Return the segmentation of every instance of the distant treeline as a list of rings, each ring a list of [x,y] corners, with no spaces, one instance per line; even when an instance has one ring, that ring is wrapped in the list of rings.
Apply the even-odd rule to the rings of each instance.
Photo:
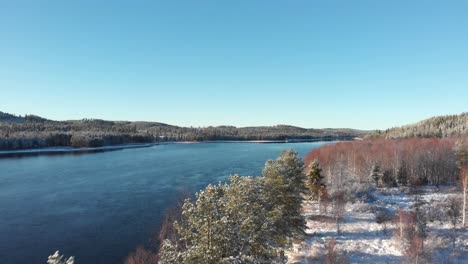
[[[46,147],[66,146],[75,147],[97,147],[122,144],[180,141],[255,140],[274,140],[299,139],[303,140],[322,139],[349,139],[359,136],[364,136],[367,132],[350,129],[307,129],[283,125],[268,127],[247,127],[239,128],[231,126],[205,127],[198,128],[190,127],[179,127],[156,122],[144,122],[110,121],[95,119],[88,119],[65,121],[55,121],[32,115],[27,115],[23,117],[0,112],[0,150],[11,150]]]
[[[440,137],[438,138],[449,137],[458,137],[468,134],[468,113],[464,113],[457,115],[438,116],[427,119],[414,124],[388,129],[384,131],[377,131],[369,135],[370,138],[384,138],[388,139],[397,138],[409,138],[414,137],[423,138]]]

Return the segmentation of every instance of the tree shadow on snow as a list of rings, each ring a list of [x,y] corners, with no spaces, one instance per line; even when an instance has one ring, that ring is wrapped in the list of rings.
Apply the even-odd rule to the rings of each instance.
[[[373,263],[377,264],[382,263],[382,264],[393,263],[402,263],[404,259],[400,256],[390,255],[384,255],[370,254],[357,251],[352,251],[347,253],[347,255],[350,261],[350,263]]]

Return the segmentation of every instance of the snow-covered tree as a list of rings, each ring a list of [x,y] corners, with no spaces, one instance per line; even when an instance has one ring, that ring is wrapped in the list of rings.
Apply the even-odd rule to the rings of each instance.
[[[382,172],[379,164],[374,164],[371,169],[370,180],[373,184],[373,185],[377,186],[381,186],[382,176],[383,178],[383,174]]]
[[[159,254],[159,263],[205,263],[209,264],[220,263],[284,263],[284,249],[296,238],[304,233],[305,221],[301,214],[302,196],[305,191],[303,170],[304,166],[302,161],[294,150],[283,152],[277,160],[267,162],[263,171],[263,177],[249,177],[231,176],[229,183],[208,186],[197,194],[194,201],[186,200],[182,207],[182,215],[174,224],[175,234],[162,242]]]
[[[65,258],[64,255],[60,255],[59,251],[57,250],[54,254],[49,256],[47,262],[47,264],[74,264],[74,257],[72,256],[68,258]]]
[[[319,164],[317,160],[315,160],[309,165],[309,170],[306,176],[306,186],[309,190],[311,195],[312,200],[318,200],[320,204],[320,199],[325,188],[325,184],[323,182],[323,178],[324,178],[321,174],[321,169]]]
[[[231,221],[231,235],[232,239],[230,247],[232,252],[231,256],[248,256],[258,260],[266,261],[266,262],[274,260],[278,256],[277,247],[277,241],[283,239],[283,237],[277,237],[276,228],[273,221],[270,217],[269,202],[264,194],[264,179],[260,177],[258,178],[249,177],[231,176],[229,187],[226,191],[227,205],[227,211]]]
[[[176,245],[168,239],[167,239],[162,242],[162,243],[159,254],[159,264],[179,264],[183,263],[182,261],[181,254],[179,253]]]
[[[178,235],[177,241],[164,240],[159,254],[160,258],[160,263],[280,263],[282,258],[280,253],[284,248],[286,236],[277,228],[278,218],[285,217],[274,210],[269,211],[273,207],[265,194],[264,179],[262,178],[231,176],[229,184],[208,185],[204,190],[196,194],[196,201],[185,200],[182,210],[182,218],[174,224]],[[180,241],[182,245],[179,249],[177,245]]]
[[[187,245],[188,250],[183,253],[183,262],[188,264],[193,263],[217,263],[222,259],[228,255],[228,250],[227,246],[230,241],[230,231],[229,220],[226,210],[226,201],[224,194],[227,186],[222,183],[217,185],[209,185],[202,191],[196,194],[196,201],[193,203],[188,200],[184,203],[182,212],[183,218],[183,222],[175,224],[182,239]]]
[[[301,213],[303,195],[306,190],[304,183],[305,177],[303,173],[304,168],[304,164],[302,160],[293,149],[287,151],[283,151],[279,157],[275,160],[271,160],[267,161],[263,170],[264,183],[265,187],[265,193],[269,202],[272,207],[270,211],[272,218],[276,221],[275,225],[278,233],[283,235],[284,238],[299,236],[304,234],[305,225],[305,221]]]

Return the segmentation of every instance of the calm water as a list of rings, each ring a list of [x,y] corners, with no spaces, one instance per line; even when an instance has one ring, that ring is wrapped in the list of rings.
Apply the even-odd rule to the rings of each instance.
[[[260,175],[265,160],[277,157],[282,149],[293,148],[302,155],[314,148],[327,143],[270,144],[238,143],[175,144],[83,155],[43,156],[18,158],[0,159],[0,259],[2,263],[45,263],[47,256],[57,249],[67,255],[75,255],[77,264],[100,263],[121,263],[125,256],[139,244],[146,243],[151,233],[157,229],[165,210],[173,205],[182,192],[198,190],[208,184],[226,180],[228,175],[237,173],[243,175]]]

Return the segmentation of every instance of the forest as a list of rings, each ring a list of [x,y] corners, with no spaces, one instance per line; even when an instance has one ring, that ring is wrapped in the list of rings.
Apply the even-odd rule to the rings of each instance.
[[[344,140],[364,136],[368,132],[359,130],[347,129],[308,129],[286,125],[251,127],[243,127],[239,128],[232,126],[204,127],[181,127],[155,122],[110,121],[95,119],[88,119],[64,121],[55,121],[32,115],[18,116],[0,112],[0,150],[14,150],[47,147],[96,147],[134,143],[142,143],[184,141],[221,141],[266,140]]]
[[[414,137],[423,138],[439,137],[437,138],[448,137],[459,137],[468,134],[468,114],[467,112],[455,115],[436,116],[416,123],[400,127],[391,128],[384,131],[378,130],[368,135],[369,138],[384,138],[388,139],[397,138],[410,138]]]
[[[324,146],[309,153],[305,159],[306,163],[310,163],[316,159],[320,164],[326,179],[326,183],[329,188],[338,189],[348,188],[352,190],[366,189],[371,186],[384,187],[394,187],[404,185],[414,186],[427,184],[438,186],[455,184],[458,179],[457,155],[455,149],[457,139],[451,138],[440,139],[436,138],[425,139],[412,138],[408,139],[399,139],[385,140],[381,139],[346,142],[338,142],[337,144]],[[373,174],[376,178],[369,179]]]

